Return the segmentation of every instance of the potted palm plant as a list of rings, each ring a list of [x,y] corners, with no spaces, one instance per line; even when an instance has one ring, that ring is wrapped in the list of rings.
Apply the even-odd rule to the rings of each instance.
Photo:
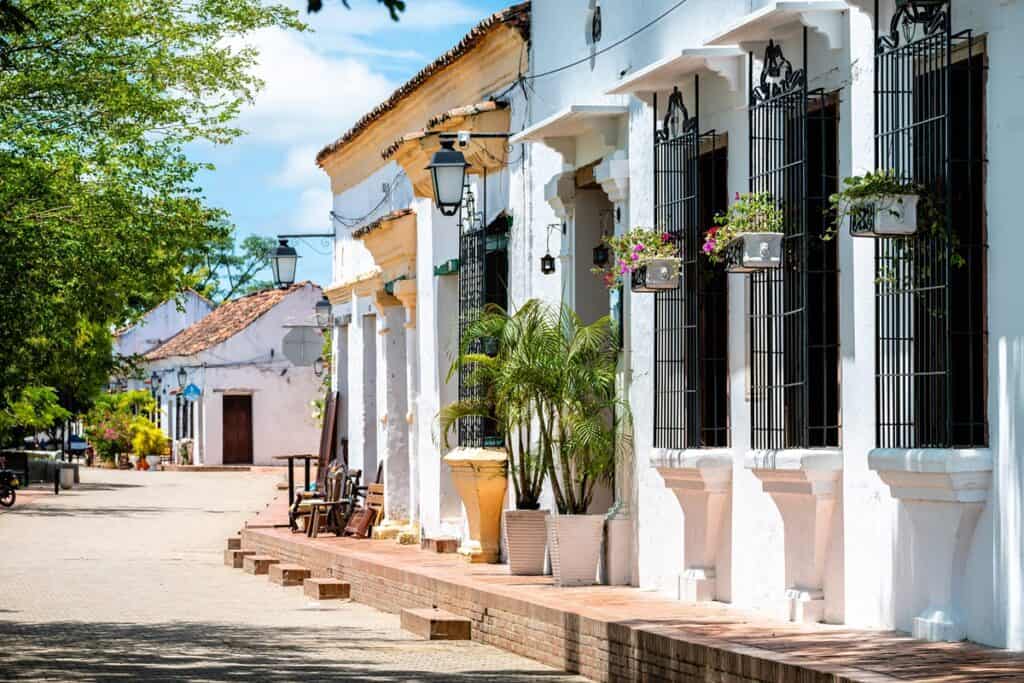
[[[468,326],[461,341],[459,357],[451,369],[454,373],[460,366],[472,368],[467,380],[476,397],[458,401],[445,407],[438,416],[446,448],[448,437],[460,418],[478,417],[495,421],[502,438],[517,509],[503,511],[503,526],[511,573],[518,575],[544,574],[546,554],[546,519],[550,511],[539,509],[546,468],[539,452],[535,418],[542,405],[546,379],[543,366],[545,355],[557,338],[554,316],[542,304],[532,299],[511,315],[496,307],[488,308],[477,321]]]
[[[734,202],[724,214],[715,215],[716,225],[710,228],[705,236],[703,251],[713,262],[725,264],[727,272],[746,273],[782,267],[782,245],[784,225],[783,213],[769,193],[762,193],[737,194]]]
[[[588,513],[596,484],[612,479],[615,458],[628,431],[621,428],[628,417],[628,408],[618,395],[616,383],[617,367],[617,342],[609,317],[604,317],[586,326],[573,311],[563,308],[558,326],[560,342],[557,351],[548,355],[549,373],[552,379],[544,407],[538,414],[543,460],[547,464],[558,513],[547,520],[548,542],[555,583],[561,586],[590,585],[596,582],[605,517]]]
[[[835,213],[836,226],[848,223],[851,236],[882,237],[914,235],[918,228],[918,205],[921,187],[902,181],[893,170],[882,170],[844,179],[844,188],[830,197],[830,203]]]

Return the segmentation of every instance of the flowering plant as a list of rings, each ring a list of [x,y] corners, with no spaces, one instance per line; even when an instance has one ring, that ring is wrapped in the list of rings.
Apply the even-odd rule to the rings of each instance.
[[[724,214],[717,214],[714,219],[717,224],[710,228],[705,235],[705,240],[702,250],[713,262],[721,262],[726,247],[742,233],[769,232],[783,232],[784,220],[782,211],[768,193],[755,193],[741,194],[737,192],[733,203]]]
[[[625,279],[654,259],[679,259],[679,250],[676,241],[670,233],[638,227],[618,236],[607,236],[602,239],[612,251],[612,256],[607,266],[591,268],[591,272],[600,277],[607,289],[616,289],[624,284]]]

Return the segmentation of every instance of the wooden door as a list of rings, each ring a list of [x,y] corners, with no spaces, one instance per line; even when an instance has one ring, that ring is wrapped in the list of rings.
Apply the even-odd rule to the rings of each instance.
[[[223,464],[253,464],[252,408],[252,397],[248,395],[229,396],[225,395],[223,399]]]

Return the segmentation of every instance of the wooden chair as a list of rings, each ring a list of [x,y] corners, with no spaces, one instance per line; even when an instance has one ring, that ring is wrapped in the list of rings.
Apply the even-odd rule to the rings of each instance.
[[[360,493],[359,481],[361,477],[361,470],[350,471],[343,465],[333,468],[327,482],[327,495],[325,499],[303,501],[302,505],[309,509],[306,531],[309,537],[315,538],[321,530],[332,531],[339,536],[343,534],[349,520],[359,503]]]
[[[366,488],[366,507],[373,511],[374,515],[371,521],[371,527],[377,525],[382,521],[384,514],[384,485],[381,483],[371,483]]]
[[[315,491],[297,491],[289,511],[289,526],[293,532],[299,531],[298,522],[301,518],[310,513],[311,509],[301,504],[305,501],[315,499],[327,500],[326,484],[331,463],[336,460],[337,451],[336,442],[339,396],[338,392],[333,392],[327,398],[325,405],[324,416],[317,462],[317,473]],[[345,463],[347,468],[347,457]]]

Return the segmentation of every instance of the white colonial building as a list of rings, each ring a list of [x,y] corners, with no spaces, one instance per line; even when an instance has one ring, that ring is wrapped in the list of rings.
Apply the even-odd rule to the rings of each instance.
[[[337,233],[331,299],[337,333],[335,385],[343,397],[342,429],[354,464],[371,473],[382,463],[391,520],[418,524],[425,536],[468,533],[436,429],[438,409],[458,396],[458,380],[447,381],[461,313],[492,301],[513,308],[531,298],[567,303],[589,320],[608,313],[623,323],[622,377],[634,415],[634,451],[617,466],[614,510],[608,524],[608,578],[687,600],[714,600],[803,620],[902,630],[934,640],[968,640],[1024,650],[1024,469],[1015,434],[1024,421],[1024,330],[1011,258],[1023,246],[1010,187],[1024,142],[1016,86],[1024,76],[1024,6],[1013,2],[914,0],[534,0],[488,18],[317,157],[332,182]],[[828,199],[848,176],[890,169],[931,196],[929,230],[906,241],[829,232]],[[737,194],[767,191],[784,210],[783,268],[729,273],[700,254],[705,233]],[[610,294],[590,272],[592,250],[603,234],[651,226],[672,233],[682,245],[682,286],[667,293],[644,293],[641,281]],[[449,218],[437,211],[426,166],[443,133],[462,132],[471,174],[460,215]],[[469,425],[459,436],[463,446],[487,445],[487,435]],[[545,253],[557,257],[553,274],[539,269]],[[478,136],[473,133],[509,133],[509,144]]]
[[[114,354],[123,358],[140,357],[206,316],[215,308],[215,303],[192,290],[186,290],[180,296],[167,300],[149,311],[137,322],[116,331],[114,335]]]
[[[171,440],[176,462],[183,440],[192,443],[192,465],[278,465],[275,456],[318,452],[320,428],[311,403],[324,397],[321,385],[323,335],[313,320],[314,305],[323,296],[320,287],[306,281],[283,289],[268,289],[225,302],[201,320],[145,354],[145,375],[159,401],[159,423]]]

